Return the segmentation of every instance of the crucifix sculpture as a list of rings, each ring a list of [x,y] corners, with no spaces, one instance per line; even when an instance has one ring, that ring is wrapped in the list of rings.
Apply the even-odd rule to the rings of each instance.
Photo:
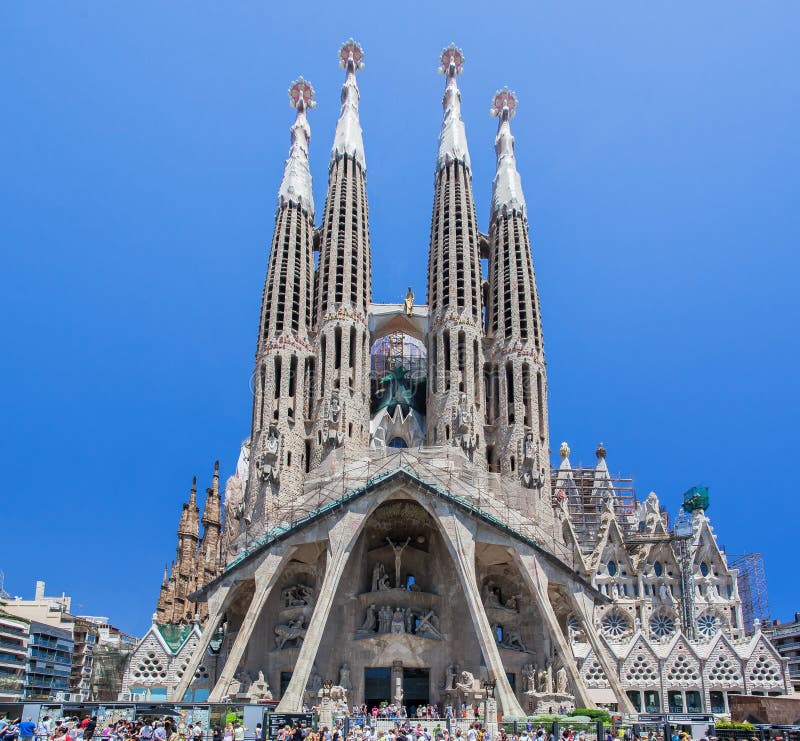
[[[411,538],[409,536],[403,545],[395,545],[388,536],[387,540],[394,551],[395,557],[395,588],[401,588],[400,580],[401,564],[401,559],[402,553],[405,548],[410,542]]]

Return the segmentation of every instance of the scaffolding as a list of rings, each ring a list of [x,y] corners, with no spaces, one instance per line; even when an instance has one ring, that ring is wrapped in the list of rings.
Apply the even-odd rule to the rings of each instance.
[[[762,624],[768,624],[770,620],[770,615],[768,599],[767,583],[762,552],[731,555],[727,556],[729,568],[738,570],[737,581],[738,590],[742,605],[742,612],[744,627],[747,632],[754,630],[754,620],[759,619]]]
[[[601,517],[607,506],[607,498],[612,495],[615,514],[626,540],[637,535],[638,520],[636,516],[638,507],[632,478],[610,475],[606,478],[599,479],[595,468],[575,468],[571,470],[571,478],[565,480],[560,469],[554,468],[551,472],[551,483],[554,491],[560,499],[562,491],[577,538],[581,549],[591,551],[596,544],[601,521]]]

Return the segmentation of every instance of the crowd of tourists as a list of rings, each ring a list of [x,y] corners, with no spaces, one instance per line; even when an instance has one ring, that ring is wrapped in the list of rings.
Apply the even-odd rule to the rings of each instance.
[[[119,720],[98,724],[96,716],[88,716],[82,719],[75,717],[56,719],[46,716],[36,723],[30,718],[12,720],[7,716],[0,719],[0,741],[204,741],[209,734],[212,741],[245,741],[245,727],[237,721],[228,723],[223,727],[217,724],[206,730],[199,722],[187,724],[169,717],[155,719]],[[248,741],[263,741],[260,722],[253,733],[248,734]]]

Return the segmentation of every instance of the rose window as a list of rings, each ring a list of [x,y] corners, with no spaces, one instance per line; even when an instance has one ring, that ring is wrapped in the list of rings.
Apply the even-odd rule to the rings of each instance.
[[[716,616],[712,615],[703,615],[698,620],[697,625],[699,633],[703,636],[710,637],[714,635],[720,627]]]
[[[617,638],[625,634],[628,630],[629,625],[627,620],[624,616],[617,613],[613,613],[604,617],[602,621],[602,630],[607,636]]]
[[[652,635],[661,638],[671,636],[675,631],[675,623],[673,619],[667,615],[659,614],[654,616],[653,616],[650,622],[650,628]]]

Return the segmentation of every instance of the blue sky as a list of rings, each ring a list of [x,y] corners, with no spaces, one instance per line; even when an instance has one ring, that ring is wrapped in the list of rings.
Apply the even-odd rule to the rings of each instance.
[[[596,442],[605,441],[611,470],[634,476],[640,498],[654,489],[674,516],[682,492],[697,482],[710,485],[712,521],[727,552],[764,552],[773,616],[785,619],[800,608],[795,556],[796,384],[800,223],[800,53],[797,41],[800,5],[793,2],[723,2],[289,3],[176,1],[172,2],[4,2],[0,8],[0,82],[5,105],[0,120],[0,227],[3,339],[0,410],[5,586],[10,593],[32,596],[34,579],[46,579],[49,592],[68,591],[81,612],[110,615],[120,627],[140,634],[148,625],[164,563],[174,556],[176,523],[194,473],[204,492],[217,457],[227,477],[250,425],[249,391],[261,289],[292,113],[285,91],[299,73],[316,85],[318,108],[310,116],[315,197],[321,211],[341,80],[335,52],[350,34],[366,49],[366,69],[359,76],[368,173],[375,301],[400,301],[408,284],[424,295],[433,170],[444,80],[436,74],[438,52],[452,40],[463,47],[467,61],[461,83],[480,228],[487,230],[495,123],[487,114],[493,92],[507,83],[521,99],[513,127],[531,222],[548,360],[552,449],[569,440],[573,463],[593,464]]]

